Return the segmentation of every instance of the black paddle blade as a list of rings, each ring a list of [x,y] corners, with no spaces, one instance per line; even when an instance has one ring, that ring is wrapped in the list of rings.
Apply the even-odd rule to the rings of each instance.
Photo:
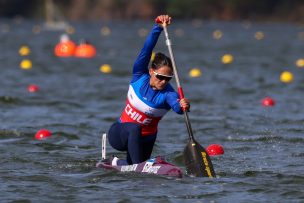
[[[186,169],[188,174],[191,175],[198,177],[211,177],[209,178],[216,177],[216,176],[211,160],[205,149],[198,143],[194,140],[189,140],[189,141],[184,150],[184,158]]]

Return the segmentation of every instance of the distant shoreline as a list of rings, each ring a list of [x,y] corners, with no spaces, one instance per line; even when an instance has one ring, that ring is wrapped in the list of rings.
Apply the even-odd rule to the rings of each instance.
[[[45,19],[50,10],[52,10],[52,15],[69,21],[86,20],[118,20],[151,19],[160,14],[168,13],[176,19],[199,19],[208,21],[212,20],[223,21],[239,21],[262,22],[283,22],[304,23],[304,2],[300,0],[287,1],[281,0],[262,1],[262,0],[253,1],[219,0],[208,1],[202,0],[190,0],[186,1],[182,0],[169,1],[157,0],[142,0],[116,1],[102,0],[86,1],[80,0],[76,1],[70,0],[28,0],[26,1],[14,0],[8,1],[0,1],[0,18],[14,18],[19,15],[24,18],[37,19]],[[52,5],[51,9],[47,9],[46,2]]]

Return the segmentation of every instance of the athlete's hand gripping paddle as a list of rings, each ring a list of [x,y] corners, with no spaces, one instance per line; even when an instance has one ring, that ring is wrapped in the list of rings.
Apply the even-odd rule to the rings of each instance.
[[[198,177],[214,177],[216,176],[210,157],[206,151],[194,138],[190,122],[188,115],[188,113],[184,108],[184,116],[187,129],[189,137],[189,140],[185,148],[183,153],[186,169],[188,174]],[[155,22],[162,25],[165,34],[166,40],[166,45],[167,45],[172,62],[173,70],[177,86],[180,99],[184,98],[183,90],[180,83],[178,74],[175,62],[171,45],[172,45],[168,35],[167,26],[167,22],[164,22],[156,17]]]

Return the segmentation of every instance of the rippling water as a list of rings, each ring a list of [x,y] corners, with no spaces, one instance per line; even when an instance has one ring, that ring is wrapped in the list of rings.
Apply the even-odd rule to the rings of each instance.
[[[194,26],[189,22],[176,22],[169,28],[175,56],[186,97],[190,99],[192,106],[190,117],[195,136],[200,144],[206,147],[214,142],[224,146],[225,154],[212,159],[218,178],[214,179],[185,177],[178,179],[148,175],[116,173],[95,168],[95,164],[101,157],[100,136],[120,114],[124,104],[133,63],[144,41],[144,37],[139,36],[138,32],[143,29],[149,30],[153,25],[149,22],[113,22],[109,23],[91,22],[75,23],[76,33],[70,37],[77,42],[84,37],[97,47],[98,55],[94,59],[56,58],[53,54],[53,48],[62,32],[43,31],[38,34],[33,34],[32,29],[35,23],[27,21],[20,22],[1,20],[0,25],[1,54],[0,59],[1,72],[0,93],[1,124],[0,129],[0,158],[1,202],[185,202],[304,202],[304,171],[303,129],[304,119],[303,97],[304,84],[303,69],[295,67],[295,61],[304,55],[304,42],[297,37],[304,29],[293,24],[253,24],[210,22],[205,22],[200,26]],[[187,142],[187,132],[182,117],[170,112],[160,123],[158,140],[152,155],[162,155],[183,169],[182,151]],[[38,141],[34,139],[35,132],[42,128],[47,128],[53,132],[53,136],[47,140]],[[285,70],[291,71],[294,75],[294,82],[285,85],[279,81],[280,73]],[[277,101],[274,108],[261,107],[260,100],[267,96],[271,96]],[[30,70],[22,70],[18,65],[24,57],[32,60],[34,67]],[[18,49],[25,43],[31,48],[31,55],[27,57],[18,56]],[[225,65],[221,64],[220,57],[226,53],[232,54],[236,60],[231,64]],[[202,77],[192,79],[188,75],[189,69],[197,67],[202,70]],[[99,66],[106,63],[110,64],[113,70],[111,74],[104,74],[99,71]],[[41,90],[36,93],[27,93],[27,86],[32,83],[38,84]],[[167,53],[163,35],[155,50]],[[102,36],[99,29],[103,26],[108,26],[111,30],[111,36]],[[212,32],[219,28],[224,34],[220,40],[213,39]],[[258,41],[253,37],[256,31],[263,31],[266,39]],[[115,150],[108,147],[109,154],[118,154]]]

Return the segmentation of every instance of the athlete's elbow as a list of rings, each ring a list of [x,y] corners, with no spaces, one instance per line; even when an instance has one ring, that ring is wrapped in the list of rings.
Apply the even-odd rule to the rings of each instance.
[[[180,115],[184,114],[183,113],[182,109],[181,111],[177,112],[176,113]]]
[[[178,108],[173,109],[175,113],[176,112],[178,114],[182,115],[183,113],[182,107],[181,109],[180,107]]]
[[[174,110],[176,113],[181,115],[184,114],[185,111],[190,112],[190,109],[189,108],[185,109],[184,109],[180,107],[176,110]]]

